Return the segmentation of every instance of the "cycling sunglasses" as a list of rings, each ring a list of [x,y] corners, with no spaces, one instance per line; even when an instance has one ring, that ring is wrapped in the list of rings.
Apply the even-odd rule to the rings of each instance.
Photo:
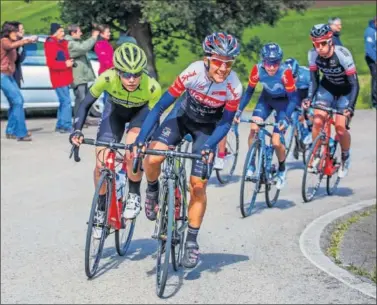
[[[207,57],[207,59],[209,59],[213,65],[220,68],[224,63],[226,67],[227,68],[231,68],[234,63],[234,60],[232,59],[228,60],[224,60],[217,58],[211,57]]]
[[[313,45],[315,48],[319,48],[321,46],[323,47],[329,44],[331,40],[324,40],[326,41],[314,42],[313,41]]]
[[[264,67],[269,67],[274,68],[278,67],[281,63],[281,61],[275,61],[271,62],[267,60],[264,60],[263,63]]]
[[[143,71],[141,71],[137,73],[133,73],[118,71],[118,75],[122,77],[123,78],[127,79],[132,78],[138,78],[142,75]]]

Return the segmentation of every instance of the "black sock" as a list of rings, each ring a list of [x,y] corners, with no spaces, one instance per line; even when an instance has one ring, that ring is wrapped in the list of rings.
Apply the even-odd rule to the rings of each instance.
[[[200,228],[194,228],[189,225],[188,226],[188,231],[187,235],[186,242],[195,242],[195,243],[197,242],[197,238],[199,231]]]
[[[141,181],[136,182],[129,179],[128,181],[129,185],[129,193],[131,193],[136,194],[140,196],[140,189]]]
[[[277,170],[281,171],[285,171],[285,160],[283,161],[279,161],[279,169]]]
[[[106,194],[101,195],[100,193],[98,201],[98,210],[103,211],[105,211],[106,199]]]
[[[148,191],[153,192],[157,192],[159,187],[158,180],[157,180],[153,182],[149,182],[148,180]]]

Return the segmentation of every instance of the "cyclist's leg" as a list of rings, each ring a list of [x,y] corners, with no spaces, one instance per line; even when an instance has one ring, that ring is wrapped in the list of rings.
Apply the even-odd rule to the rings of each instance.
[[[142,173],[139,169],[136,174],[133,174],[133,159],[131,158],[131,154],[128,150],[126,153],[126,159],[127,167],[129,192],[128,193],[126,202],[126,206],[124,210],[124,217],[128,219],[135,218],[139,213],[141,209],[141,203],[140,188],[142,177]],[[148,104],[139,109],[135,109],[137,112],[133,114],[128,126],[128,131],[125,139],[126,144],[130,144],[134,143],[140,131],[143,122],[146,118],[149,113]]]
[[[312,105],[314,106],[319,105],[317,106],[331,107],[333,103],[334,99],[334,96],[328,91],[323,87],[320,85],[316,94],[313,99]],[[327,117],[327,113],[324,111],[318,109],[314,109],[314,115],[312,133],[312,139],[314,140],[319,134],[324,124]]]
[[[347,129],[349,122],[348,118],[339,114],[335,116],[335,126],[337,137],[341,147],[342,153],[342,165],[339,171],[339,177],[342,178],[346,176],[348,172],[350,165],[350,157],[351,135]],[[348,107],[349,101],[348,96],[340,96],[336,104],[337,111],[341,113]]]
[[[196,266],[198,262],[199,247],[197,241],[199,230],[202,223],[206,208],[207,200],[206,192],[207,180],[201,180],[203,166],[203,162],[200,160],[196,160],[192,162],[192,167],[190,181],[190,201],[188,211],[188,232],[186,240],[184,257],[182,263],[185,268],[192,268]],[[196,126],[189,126],[190,132],[192,134],[193,140],[192,153],[200,154],[203,146],[212,133],[215,128],[215,124],[199,124]]]
[[[215,157],[214,165],[214,169],[217,169],[222,170],[224,167],[224,159],[226,155],[226,146],[227,136],[225,136],[219,143],[218,145],[217,154]]]
[[[157,215],[158,207],[158,197],[159,191],[158,178],[161,172],[161,165],[164,160],[164,157],[160,156],[147,155],[143,164],[148,184],[146,192],[145,209],[146,216],[150,220],[155,220]],[[175,146],[181,141],[183,137],[180,130],[182,129],[180,118],[175,116],[168,116],[152,136],[152,141],[149,146],[150,149],[167,150],[170,145]]]

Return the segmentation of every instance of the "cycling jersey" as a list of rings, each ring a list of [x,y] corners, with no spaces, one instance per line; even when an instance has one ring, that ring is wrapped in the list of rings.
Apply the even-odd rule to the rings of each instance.
[[[140,109],[144,106],[150,109],[155,106],[161,95],[161,87],[157,81],[146,73],[141,76],[140,84],[136,90],[131,92],[126,90],[123,86],[120,78],[115,69],[109,69],[100,75],[91,88],[78,109],[75,121],[75,130],[81,130],[84,124],[87,115],[91,106],[103,92],[107,93],[106,103],[112,103],[123,108],[132,110],[132,108]]]
[[[296,82],[296,87],[298,90],[301,89],[308,89],[310,85],[310,71],[307,67],[303,66],[299,66],[298,74],[295,80]]]
[[[109,94],[108,99],[113,102],[127,108],[136,107],[140,107],[148,104],[150,110],[157,102],[161,95],[161,88],[157,81],[146,73],[143,74],[138,88],[132,92],[127,91],[123,86],[120,77],[115,69],[110,69],[100,75],[96,81],[90,89],[92,95],[97,98],[105,91]]]
[[[187,92],[186,98],[182,102],[181,106],[190,118],[197,122],[204,123],[209,123],[218,121],[221,117],[224,109],[231,111],[236,111],[242,94],[242,86],[235,72],[231,71],[226,80],[222,83],[216,83],[208,78],[206,69],[203,61],[198,61],[193,63],[178,76],[173,84],[168,90],[171,95],[177,98],[185,91]]]
[[[335,45],[333,54],[328,58],[320,57],[314,48],[310,50],[308,54],[309,66],[311,73],[311,84],[308,95],[312,99],[319,87],[319,82],[318,83],[319,76],[318,71],[322,72],[323,76],[320,82],[320,85],[334,97],[345,96],[347,95],[349,100],[347,104],[353,110],[358,95],[359,87],[356,70],[352,55],[346,47]]]
[[[200,124],[217,124],[212,134],[206,141],[204,145],[210,148],[214,148],[221,139],[226,135],[230,128],[242,94],[242,85],[235,72],[231,71],[223,83],[216,83],[209,79],[206,68],[203,61],[198,61],[193,63],[179,75],[175,81],[153,109],[147,118],[137,139],[138,144],[140,142],[144,143],[147,135],[150,131],[154,123],[163,112],[185,91],[187,93],[181,104],[181,111],[195,123]],[[165,120],[161,125],[161,127],[158,132],[162,132],[165,126]],[[158,140],[159,136],[157,133],[152,136]],[[175,130],[170,132],[179,132]]]
[[[262,82],[263,89],[259,103],[263,103],[268,100],[271,105],[275,102],[281,104],[283,101],[286,116],[290,118],[298,102],[298,97],[295,82],[290,68],[284,64],[280,65],[279,69],[273,76],[269,76],[262,63],[260,62],[252,68],[249,78],[249,84],[246,92],[241,101],[239,109],[242,112],[250,100],[253,94],[258,82]],[[278,109],[281,109],[280,105]]]

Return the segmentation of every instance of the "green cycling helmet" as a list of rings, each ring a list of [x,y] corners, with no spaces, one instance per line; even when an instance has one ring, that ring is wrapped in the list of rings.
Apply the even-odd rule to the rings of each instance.
[[[132,73],[138,73],[145,69],[147,65],[147,59],[144,51],[140,47],[133,43],[127,42],[119,46],[115,51],[113,57],[113,63],[115,68],[123,72]]]

